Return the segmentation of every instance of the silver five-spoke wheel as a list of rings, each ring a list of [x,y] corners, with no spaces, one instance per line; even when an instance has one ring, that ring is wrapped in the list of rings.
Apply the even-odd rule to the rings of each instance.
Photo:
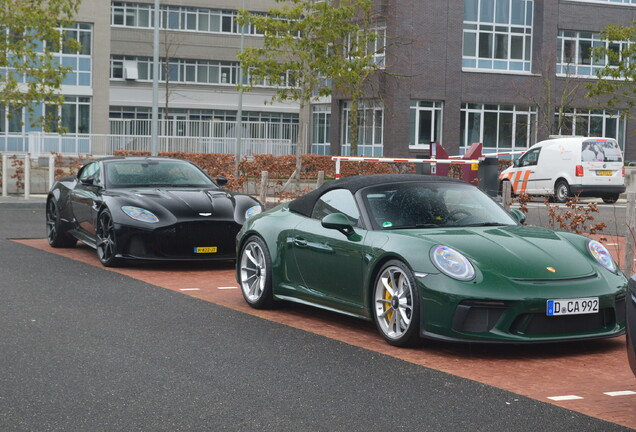
[[[252,235],[242,247],[239,259],[239,281],[243,295],[248,304],[256,308],[261,308],[272,307],[273,301],[271,283],[271,259],[267,248],[263,241],[258,237]]]
[[[419,342],[419,300],[417,296],[415,282],[411,272],[401,261],[393,260],[385,264],[380,271],[376,280],[373,299],[373,312],[377,327],[383,336],[390,344],[398,346],[410,346]]]

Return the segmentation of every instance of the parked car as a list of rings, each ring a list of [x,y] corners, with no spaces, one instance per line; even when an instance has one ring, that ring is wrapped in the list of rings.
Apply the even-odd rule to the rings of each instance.
[[[628,284],[627,303],[627,349],[629,364],[635,376],[636,376],[636,345],[634,339],[636,336],[636,274],[633,274]]]
[[[601,197],[605,203],[614,203],[626,189],[624,181],[625,174],[622,151],[614,139],[606,138],[567,137],[569,138],[556,138],[539,142],[530,148],[510,167],[500,174],[500,182],[511,182],[513,194],[544,195],[552,196],[556,202],[565,202],[570,197],[577,195],[583,197]]]
[[[73,247],[78,239],[96,249],[99,260],[105,266],[117,266],[124,260],[208,260],[235,259],[235,237],[246,219],[262,210],[261,204],[250,196],[231,193],[219,187],[227,183],[227,179],[218,176],[215,182],[202,170],[192,163],[178,159],[154,157],[111,157],[88,163],[80,169],[77,175],[67,177],[55,182],[48,193],[46,208],[46,225],[49,244],[53,247]]]
[[[424,337],[452,341],[510,342],[540,342],[613,337],[625,332],[624,310],[627,280],[603,245],[582,235],[523,225],[524,215],[518,210],[507,211],[475,186],[454,179],[420,175],[374,175],[353,177],[328,182],[315,191],[249,219],[237,236],[237,278],[246,302],[254,308],[269,308],[279,301],[297,302],[373,321],[388,343],[398,346],[415,345]]]

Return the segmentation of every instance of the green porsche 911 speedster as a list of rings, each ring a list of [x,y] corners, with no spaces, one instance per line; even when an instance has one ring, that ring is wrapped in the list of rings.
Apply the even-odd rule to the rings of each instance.
[[[334,180],[307,194],[249,219],[237,236],[237,280],[247,303],[256,308],[273,307],[277,301],[297,302],[373,321],[388,343],[398,346],[413,346],[425,337],[453,341],[494,342],[543,342],[612,337],[625,332],[625,300],[627,280],[601,242],[573,233],[523,225],[524,215],[518,210],[507,211],[475,186],[453,179],[420,175],[372,175]]]

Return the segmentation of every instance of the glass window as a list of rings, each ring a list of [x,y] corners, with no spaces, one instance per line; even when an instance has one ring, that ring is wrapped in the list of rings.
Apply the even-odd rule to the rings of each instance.
[[[410,146],[422,146],[427,149],[431,142],[439,142],[442,140],[441,135],[442,113],[442,102],[428,101],[412,101],[410,111]]]
[[[574,108],[564,114],[565,118],[563,119],[561,129],[556,132],[561,135],[573,135],[595,137],[600,137],[615,138],[622,150],[624,147],[624,141],[625,119],[619,110],[591,110]],[[558,109],[555,115],[555,126],[558,126]]]
[[[383,156],[383,115],[384,107],[380,102],[368,101],[361,101],[358,110],[358,156]],[[346,101],[342,113],[342,126],[343,130],[342,135],[342,155],[350,155],[351,147],[351,128],[350,121],[351,103]]]
[[[464,0],[463,59],[463,67],[473,69],[488,69],[530,72],[531,66],[532,16],[533,0]]]
[[[312,108],[312,154],[326,155],[330,155],[330,135],[331,113],[331,109],[330,105],[314,105]]]
[[[557,45],[557,75],[561,76],[568,75],[579,76],[589,78],[596,77],[598,72],[606,66],[616,63],[605,56],[605,58],[596,58],[592,57],[592,49],[604,46],[609,50],[614,51],[619,57],[622,50],[626,47],[627,41],[613,41],[601,40],[601,35],[598,33],[582,32],[559,30]]]
[[[533,166],[537,165],[538,160],[540,151],[541,151],[541,147],[529,151],[522,155],[519,159],[519,166],[523,167],[528,166]]]
[[[360,216],[358,208],[353,196],[348,190],[342,189],[335,189],[323,194],[318,200],[313,208],[311,217],[320,220],[330,214],[337,213],[341,213],[348,217],[354,224],[358,223]]]
[[[536,139],[535,133],[536,129],[537,115],[535,108],[525,106],[468,104],[464,103],[462,107],[461,125],[462,143],[460,151],[464,152],[474,143],[482,143],[485,152],[492,152],[524,150],[535,143]]]

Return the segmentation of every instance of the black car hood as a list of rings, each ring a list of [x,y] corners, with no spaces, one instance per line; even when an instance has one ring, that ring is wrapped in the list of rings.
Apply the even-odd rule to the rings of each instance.
[[[178,218],[209,217],[216,219],[234,220],[235,198],[228,192],[216,189],[178,188],[172,188],[144,188],[120,190],[111,190],[110,195],[121,200],[122,205],[126,205],[124,202],[158,213],[168,212]]]

